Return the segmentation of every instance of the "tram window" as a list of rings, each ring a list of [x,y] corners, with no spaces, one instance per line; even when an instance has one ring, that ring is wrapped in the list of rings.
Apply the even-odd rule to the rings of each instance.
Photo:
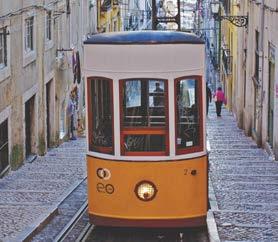
[[[200,109],[202,101],[201,100],[201,87],[201,83],[197,79],[183,79],[176,81],[176,91],[177,101],[176,105],[177,127],[177,134],[176,141],[177,153],[180,154],[195,150],[201,145],[200,134],[201,121],[200,116]]]
[[[126,151],[142,152],[147,151],[155,152],[156,151],[164,151],[165,149],[165,137],[162,135],[127,135],[125,136],[125,140],[124,142]]]
[[[168,151],[168,145],[166,141],[168,138],[168,130],[167,103],[167,84],[166,80],[146,79],[129,79],[121,81],[121,96],[122,104],[121,102],[122,115],[121,113],[122,151],[123,155],[146,155],[166,155]]]
[[[113,124],[112,109],[112,81],[107,79],[92,79],[88,81],[91,98],[91,102],[89,105],[91,107],[89,111],[91,114],[89,119],[91,123],[89,123],[89,128],[90,150],[93,151],[102,153],[113,154],[113,127],[112,122]]]
[[[143,126],[147,127],[158,126],[165,126],[165,104],[164,106],[165,98],[165,87],[164,80],[128,80],[124,82],[124,95],[123,99],[124,115],[124,127],[133,126]]]

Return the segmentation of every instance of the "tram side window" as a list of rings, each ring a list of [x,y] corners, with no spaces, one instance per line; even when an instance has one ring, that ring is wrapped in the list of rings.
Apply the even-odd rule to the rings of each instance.
[[[113,132],[112,101],[112,81],[107,79],[92,79],[90,83],[91,106],[91,110],[90,110],[92,114],[90,120],[91,124],[90,131],[91,132],[90,139],[90,150],[92,151],[109,154],[113,154]]]
[[[166,80],[138,79],[133,79],[131,80],[122,80],[122,112],[123,110],[122,119],[122,124],[121,128],[123,135],[122,146],[122,150],[125,155],[133,155],[129,152],[140,152],[152,152],[157,152],[153,155],[164,155],[167,149],[166,144],[166,129],[167,125],[166,108],[165,104],[167,99]]]
[[[177,100],[176,107],[177,125],[176,129],[177,129],[176,145],[178,154],[185,153],[201,145],[200,136],[201,118],[200,120],[201,94],[201,90],[199,93],[198,91],[201,87],[200,83],[194,79],[183,79],[176,82],[176,92]]]

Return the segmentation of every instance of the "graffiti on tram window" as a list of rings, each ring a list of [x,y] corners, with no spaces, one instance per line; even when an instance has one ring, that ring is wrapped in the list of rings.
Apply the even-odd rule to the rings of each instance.
[[[186,147],[190,147],[196,145],[197,145],[198,137],[198,127],[195,125],[188,125],[188,127],[185,127],[183,130],[181,137],[182,137],[181,142],[181,146]]]
[[[92,140],[94,145],[99,146],[110,147],[112,144],[112,136],[111,123],[111,119],[102,120],[102,121],[92,133]]]
[[[135,151],[142,150],[144,149],[145,137],[143,136],[127,136],[125,144],[127,150],[130,151]]]
[[[178,82],[177,91],[177,100],[176,98],[178,113],[178,130],[177,145],[182,148],[191,147],[199,144],[199,120],[198,113],[197,80],[182,80]]]
[[[91,86],[91,118],[90,143],[90,150],[99,152],[103,153],[107,153],[112,154],[113,136],[112,138],[113,133],[112,116],[113,112],[112,111],[112,100],[111,98],[112,82],[106,79],[102,80],[103,79],[93,79],[90,84]]]
[[[161,135],[129,135],[125,137],[125,149],[128,151],[136,151],[140,152],[147,151],[151,151],[155,152],[156,151],[165,151],[166,147],[165,138],[165,136]]]
[[[93,144],[97,146],[110,146],[110,137],[106,137],[105,135],[101,133],[93,132]]]

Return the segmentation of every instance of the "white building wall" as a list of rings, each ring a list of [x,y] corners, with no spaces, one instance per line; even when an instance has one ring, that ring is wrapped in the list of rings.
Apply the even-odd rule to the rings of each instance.
[[[262,146],[268,150],[270,150],[268,133],[269,121],[269,115],[268,111],[269,105],[269,94],[270,90],[269,81],[269,45],[271,44],[275,50],[275,69],[274,98],[273,103],[274,101],[273,135],[273,145],[272,150],[275,155],[276,159],[278,159],[278,77],[277,63],[278,41],[278,11],[278,1],[264,0],[260,5],[253,1],[241,3],[241,14],[246,16],[248,12],[249,20],[248,29],[243,29],[243,31],[239,31],[238,50],[239,64],[244,67],[238,70],[238,75],[242,82],[238,82],[236,87],[237,91],[235,95],[239,98],[237,104],[237,114],[239,125],[245,129],[246,134],[251,135],[256,141],[258,145]],[[260,36],[259,41],[259,76],[257,84],[254,78],[255,68],[255,32],[258,31]],[[255,93],[255,88],[257,86],[258,93]],[[246,59],[246,73],[245,70],[245,57]],[[244,54],[246,48],[247,55]],[[246,79],[246,84],[244,83],[244,79]]]
[[[268,148],[270,139],[268,133],[269,119],[269,115],[268,111],[270,102],[274,102],[273,125],[273,150],[278,160],[278,124],[278,108],[277,104],[278,96],[278,87],[277,82],[278,78],[277,73],[278,65],[277,61],[278,43],[278,16],[277,7],[275,13],[275,5],[275,1],[265,1],[266,6],[264,14],[264,23],[263,46],[263,97],[262,120],[262,143],[264,147]],[[269,67],[270,53],[269,54],[270,44],[275,54],[275,69],[274,92],[274,100],[269,100],[270,96],[270,92],[269,79],[270,71]]]
[[[35,94],[34,115],[35,121],[34,142],[32,142],[32,153],[37,154],[43,154],[48,151],[46,146],[47,136],[46,95],[46,89],[47,83],[51,82],[52,87],[51,91],[52,101],[50,105],[53,109],[51,127],[51,145],[55,145],[59,142],[60,119],[62,115],[66,116],[66,109],[71,89],[78,84],[73,84],[73,76],[71,59],[72,55],[72,51],[57,52],[57,49],[69,49],[73,47],[80,53],[80,60],[83,59],[83,41],[86,36],[94,31],[92,28],[97,25],[95,23],[96,16],[89,16],[95,8],[89,8],[89,0],[70,0],[71,12],[67,14],[66,4],[66,0],[57,1],[49,0],[14,0],[12,1],[0,0],[0,27],[7,26],[9,31],[8,40],[8,62],[11,64],[4,71],[0,69],[0,113],[2,114],[9,106],[9,124],[11,128],[9,136],[10,167],[15,169],[23,163],[25,158],[25,102]],[[30,16],[34,16],[34,51],[30,54],[26,54],[24,50],[25,26],[25,19]],[[46,41],[46,11],[52,10],[52,41]],[[63,66],[60,66],[61,60],[57,54],[64,55],[63,62]],[[77,87],[83,89],[82,81]],[[7,15],[13,12],[17,13],[12,16]],[[65,126],[70,124],[65,121]],[[81,96],[79,100],[84,100]],[[79,105],[84,105],[81,101]]]
[[[276,66],[275,73],[275,94],[274,111],[275,109],[274,116],[274,132],[273,137],[274,141],[274,151],[275,159],[278,160],[278,42],[276,38],[276,45],[275,56],[275,60],[277,64],[274,66]],[[276,36],[278,35],[277,30],[276,28]]]

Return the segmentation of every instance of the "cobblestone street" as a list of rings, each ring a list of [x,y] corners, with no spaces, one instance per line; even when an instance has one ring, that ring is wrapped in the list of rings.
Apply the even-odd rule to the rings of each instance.
[[[219,235],[221,241],[267,241],[269,242],[278,241],[278,163],[272,160],[269,156],[263,149],[259,149],[251,138],[244,135],[244,132],[237,127],[235,118],[226,109],[222,110],[222,117],[217,119],[214,106],[210,105],[210,110],[207,125],[208,138],[211,146],[210,161],[210,179],[216,200],[212,205],[212,209],[216,222]]]
[[[213,212],[219,235],[221,241],[265,241],[269,242],[278,241],[278,163],[272,160],[264,150],[257,147],[251,138],[244,135],[243,131],[237,128],[235,118],[225,108],[222,112],[222,118],[216,118],[215,109],[211,104],[207,126],[208,138],[211,146],[210,161],[210,178],[211,208]],[[0,180],[0,241],[20,241],[51,214],[56,207],[86,175],[85,156],[86,147],[84,138],[74,141],[66,142],[57,148],[50,149],[46,156],[37,158],[31,163],[27,163],[17,171],[12,172]]]
[[[65,142],[57,148],[50,149],[46,155],[42,157],[38,157],[31,163],[24,164],[19,170],[12,172],[0,180],[0,241],[20,241],[49,216],[54,211],[57,206],[77,184],[81,182],[86,175],[85,155],[86,147],[86,141],[83,137],[75,141]]]

